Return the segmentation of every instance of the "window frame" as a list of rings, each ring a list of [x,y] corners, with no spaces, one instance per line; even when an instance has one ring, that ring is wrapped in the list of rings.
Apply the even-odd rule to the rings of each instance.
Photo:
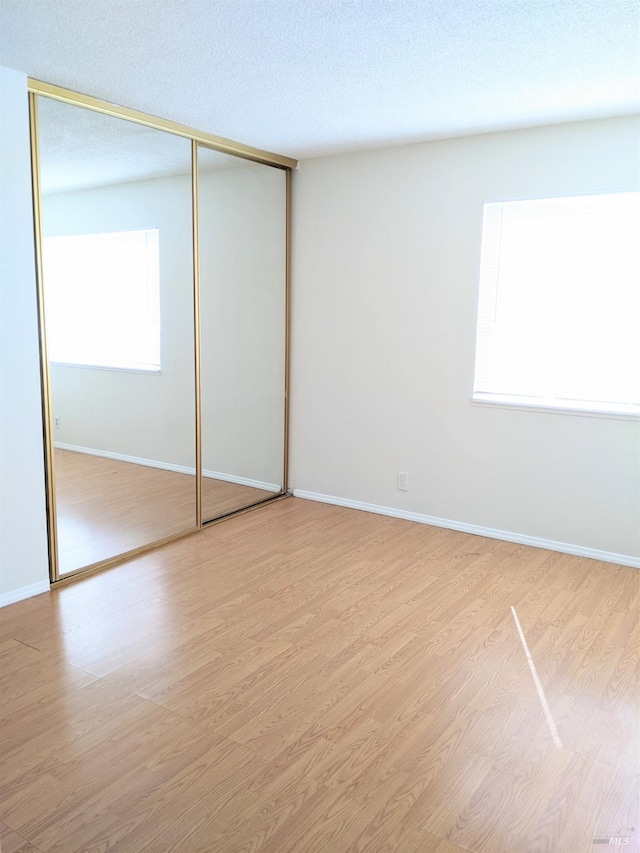
[[[510,199],[488,199],[483,203],[482,217],[480,266],[478,281],[476,317],[476,331],[474,351],[474,371],[471,400],[473,406],[523,411],[637,421],[640,421],[640,400],[634,403],[576,399],[547,396],[530,396],[523,394],[478,390],[481,358],[479,357],[482,338],[487,338],[485,330],[487,308],[495,314],[498,309],[498,275],[500,248],[500,237],[489,246],[485,241],[485,230],[487,226],[488,208],[513,204],[572,201],[611,196],[636,196],[640,201],[640,189],[628,189],[559,196]],[[496,262],[496,269],[491,268],[492,262]],[[494,252],[496,257],[489,258]]]
[[[65,239],[82,239],[114,237],[124,234],[145,234],[147,256],[146,261],[147,277],[146,281],[147,299],[152,298],[156,304],[154,310],[149,314],[157,325],[157,361],[147,363],[130,361],[110,362],[106,359],[94,362],[84,359],[71,360],[51,357],[50,352],[47,353],[49,363],[53,365],[74,368],[148,375],[158,375],[162,373],[161,297],[160,274],[160,242],[159,229],[156,225],[148,227],[85,232],[72,234],[54,234],[45,236],[43,242],[43,259],[46,259],[46,245],[48,240]],[[47,310],[46,285],[45,287],[45,311]],[[44,260],[44,273],[46,278],[46,260]],[[152,246],[149,245],[149,234],[152,238]],[[50,343],[48,339],[46,347],[49,351]],[[51,334],[48,328],[48,338]]]

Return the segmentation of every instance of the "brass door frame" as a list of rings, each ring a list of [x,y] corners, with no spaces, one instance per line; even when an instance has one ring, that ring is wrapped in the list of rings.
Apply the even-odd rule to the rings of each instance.
[[[152,128],[166,131],[201,143],[224,153],[261,163],[282,168],[293,169],[297,168],[297,160],[249,146],[165,119],[104,101],[51,84],[28,78],[28,91],[105,114],[124,119]]]
[[[131,558],[192,534],[208,526],[282,498],[288,494],[288,468],[290,335],[292,170],[297,169],[297,161],[288,157],[268,152],[135,110],[110,103],[47,83],[29,78],[28,82],[35,253],[37,287],[42,395],[43,433],[50,574],[50,583],[60,583],[91,572],[111,567]],[[194,527],[103,560],[60,575],[59,568],[55,482],[53,416],[50,375],[47,353],[42,255],[42,209],[37,96],[43,96],[164,131],[189,139],[191,143],[192,248],[193,274],[195,444],[196,454],[196,523]],[[202,459],[201,342],[198,217],[198,176],[197,165],[199,144],[220,152],[284,170],[286,174],[285,304],[284,449],[283,482],[282,491],[253,505],[205,522],[202,518]]]

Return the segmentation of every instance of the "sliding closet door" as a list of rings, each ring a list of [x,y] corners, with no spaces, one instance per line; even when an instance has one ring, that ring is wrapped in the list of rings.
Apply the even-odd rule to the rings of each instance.
[[[53,512],[58,576],[74,572],[196,527],[194,325],[191,170],[191,144],[188,139],[42,96],[37,98],[40,155],[44,330],[54,449],[49,474],[55,485]]]
[[[202,517],[205,522],[272,497],[284,489],[285,441],[286,242],[286,171],[237,158],[198,146],[198,188],[201,355],[202,447]]]

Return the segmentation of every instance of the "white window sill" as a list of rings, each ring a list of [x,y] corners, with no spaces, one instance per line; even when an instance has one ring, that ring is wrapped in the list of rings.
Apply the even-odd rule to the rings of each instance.
[[[474,396],[471,401],[473,406],[508,409],[513,410],[557,414],[625,420],[640,421],[640,407],[628,405],[613,408],[599,407],[595,404],[586,403],[573,405],[565,401],[543,400],[532,402],[530,399],[504,395],[493,397],[487,396]]]
[[[50,361],[51,365],[92,370],[112,371],[119,372],[134,373],[150,375],[161,375],[161,367],[145,367],[140,365],[124,366],[85,364],[73,362],[54,361]]]

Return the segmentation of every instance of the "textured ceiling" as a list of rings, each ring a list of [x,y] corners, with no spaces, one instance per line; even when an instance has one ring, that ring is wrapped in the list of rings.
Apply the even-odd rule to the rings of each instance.
[[[191,143],[188,139],[44,97],[38,97],[38,118],[42,191],[46,194],[176,175],[191,175]],[[247,165],[247,161],[215,151],[200,149],[198,164],[200,171],[209,171]]]
[[[299,158],[345,150],[562,121],[629,113],[640,109],[640,0],[89,0],[0,0],[0,63],[40,79],[184,123],[261,148]]]

